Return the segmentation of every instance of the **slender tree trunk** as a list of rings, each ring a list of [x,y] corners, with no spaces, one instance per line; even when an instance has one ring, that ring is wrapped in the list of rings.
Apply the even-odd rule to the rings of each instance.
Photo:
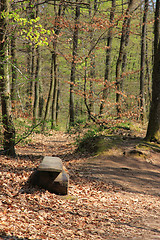
[[[149,66],[148,51],[148,43],[146,39],[146,60],[145,58],[146,64],[146,79],[148,80],[147,83],[147,91],[148,89],[147,94],[146,105],[149,106],[150,106],[152,93],[151,92],[151,75]]]
[[[57,12],[56,10],[56,6],[54,6],[54,11],[56,14],[55,22],[54,26],[55,38],[53,42],[53,64],[54,82],[53,100],[52,103],[52,115],[51,128],[53,129],[57,123],[57,119],[58,115],[57,111],[58,101],[58,96],[59,98],[58,91],[59,85],[57,65],[57,51],[58,37],[60,33],[61,29],[60,23],[60,19],[61,15],[64,15],[65,11],[65,7],[62,8],[62,6],[60,3],[58,10]]]
[[[55,127],[56,123],[56,118],[57,112],[56,114],[57,109],[58,93],[58,81],[57,64],[57,52],[58,36],[60,32],[61,28],[60,27],[60,17],[62,13],[62,7],[63,6],[59,5],[58,13],[56,13],[56,7],[55,10],[56,16],[54,28],[55,36],[55,38],[53,42],[53,65],[54,81],[54,89],[53,93],[52,110],[52,117],[51,128],[53,129]],[[64,11],[63,12],[64,14]]]
[[[40,73],[39,75],[40,69],[40,51],[39,46],[37,46],[36,51],[36,62],[35,77],[34,93],[34,98],[33,113],[33,124],[36,124],[37,122],[39,110],[39,77]]]
[[[29,109],[30,111],[31,107],[31,101],[32,91],[32,87],[31,87],[32,85],[30,77],[31,79],[31,48],[28,42],[26,45],[27,58],[26,62],[27,60],[27,79],[28,79],[26,92],[27,94],[26,109]]]
[[[45,127],[45,123],[49,116],[51,105],[52,107],[52,121],[51,128],[53,128],[53,125],[56,124],[56,108],[57,100],[58,84],[57,65],[57,42],[58,36],[60,32],[61,28],[60,27],[60,18],[62,11],[62,5],[60,4],[59,6],[58,13],[56,13],[56,6],[54,6],[54,8],[56,16],[55,20],[54,29],[55,34],[53,42],[53,47],[51,61],[51,71],[50,75],[51,77],[49,94],[48,97],[46,107],[44,119],[43,129],[43,131]]]
[[[160,142],[160,66],[160,27],[159,29],[160,23],[160,0],[157,0],[156,3],[155,19],[154,32],[154,59],[153,57],[154,63],[153,67],[152,84],[152,100],[150,110],[149,120],[147,132],[146,136],[146,140],[151,141],[156,141]]]
[[[60,91],[59,80],[58,82],[58,90],[57,95],[56,108],[56,125],[58,125],[58,121],[59,107],[59,101],[60,95]]]
[[[39,114],[38,112],[39,116],[40,120],[41,119],[43,115],[44,105],[43,89],[43,85],[41,77],[39,80]]]
[[[145,69],[146,47],[146,39],[147,17],[149,2],[149,0],[145,0],[144,11],[142,27],[141,45],[141,64],[140,81],[140,118],[143,123],[144,117],[145,111],[144,113],[145,108],[145,104],[144,87],[144,81],[145,73]]]
[[[47,118],[48,120],[49,115],[52,102],[52,98],[54,89],[54,80],[53,73],[54,59],[54,55],[52,52],[51,58],[50,79],[50,85],[49,92],[48,96],[45,110],[44,117],[43,122],[44,120],[42,127],[42,131],[46,130],[45,129],[46,123]]]
[[[34,75],[34,49],[35,51],[33,44],[31,47],[29,43],[29,41],[26,46],[27,48],[27,75],[29,82],[28,80],[27,89],[27,94],[28,98],[26,104],[26,108],[31,112],[32,107],[33,95],[33,91],[34,87],[33,83]],[[35,13],[32,6],[34,2],[33,0],[29,0],[28,5],[27,12],[27,16],[29,20],[35,18]]]
[[[7,79],[5,73],[6,53],[7,42],[6,29],[7,25],[7,21],[4,17],[1,17],[0,20],[0,92],[2,111],[2,119],[4,135],[3,148],[4,146],[4,154],[6,155],[15,156],[15,147],[14,149],[15,141],[15,130],[14,125],[12,120],[10,104],[11,104],[10,99],[10,92],[8,92],[8,89],[7,84],[8,86]],[[1,0],[0,5],[0,15],[2,16],[2,12],[7,11],[8,11],[8,1],[6,0]]]
[[[14,105],[16,104],[14,103],[16,99],[16,91],[15,87],[16,89],[17,76],[17,72],[16,68],[17,64],[16,51],[16,42],[15,33],[12,34],[11,43],[11,52],[12,64],[11,68],[12,74],[12,79],[11,90],[11,94],[12,106],[15,107]]]
[[[78,41],[78,25],[80,14],[80,8],[77,3],[76,7],[75,18],[75,24],[73,36],[73,48],[72,57],[71,72],[70,80],[71,82],[70,87],[70,91],[69,108],[69,125],[72,126],[74,125],[75,118],[74,113],[74,92],[73,94],[74,88],[75,79],[76,67],[76,59],[77,55]],[[75,1],[78,2],[78,0]]]
[[[102,99],[102,102],[100,106],[100,115],[102,115],[104,110],[105,102],[107,98],[108,92],[107,86],[107,82],[110,81],[110,77],[111,61],[112,44],[113,37],[112,34],[112,26],[110,26],[109,30],[108,31],[107,44],[106,55],[105,70],[104,83],[104,87]],[[110,14],[110,24],[112,25],[113,24],[115,11],[116,5],[116,0],[112,0],[112,6]]]
[[[15,108],[15,104],[16,98],[17,96],[16,91],[15,87],[16,89],[17,75],[17,68],[16,70],[17,64],[16,47],[16,34],[15,30],[14,30],[11,37],[11,62],[12,60],[11,71],[12,75],[11,76],[11,94],[12,108]],[[13,5],[12,4],[12,8],[13,12],[15,10],[15,6]]]
[[[52,109],[52,121],[51,128],[53,129],[55,127],[56,123],[56,109],[57,103],[58,87],[58,81],[57,66],[57,52],[56,54],[57,39],[53,44],[53,63],[54,67],[53,65],[54,79],[54,89],[53,94]]]
[[[40,68],[40,48],[38,45],[35,50],[36,54],[35,55],[36,60],[35,73],[34,91],[34,96],[33,113],[33,124],[37,124],[37,120],[39,116],[39,97],[40,99],[39,94],[39,84]],[[38,17],[39,10],[37,5],[36,10],[36,17]]]
[[[90,86],[89,95],[89,103],[88,107],[90,108],[90,112],[94,112],[94,108],[93,93],[93,79],[95,79],[95,56],[94,49],[90,55],[90,63],[89,80],[90,78],[89,83],[89,88]],[[91,1],[90,0],[88,1],[89,5],[89,17],[91,20],[90,38],[90,40],[91,50],[92,48],[93,50],[95,42],[94,37],[92,25],[93,21],[93,15],[94,17],[97,11],[97,0],[94,0],[93,12],[92,13],[92,8]],[[90,121],[90,116],[88,116],[88,117]]]
[[[129,0],[128,7],[127,11],[126,12],[123,24],[122,31],[120,46],[119,54],[116,65],[116,86],[117,90],[116,95],[117,116],[120,117],[121,115],[121,108],[120,104],[122,87],[123,87],[123,73],[124,67],[121,63],[125,63],[127,55],[126,49],[128,44],[130,31],[130,28],[131,14],[135,0]]]

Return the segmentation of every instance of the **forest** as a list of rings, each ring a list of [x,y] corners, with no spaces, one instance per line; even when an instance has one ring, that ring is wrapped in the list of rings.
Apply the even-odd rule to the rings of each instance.
[[[149,115],[152,98],[152,80],[154,73],[154,57],[158,51],[159,35],[159,1],[126,1],[122,0],[114,1],[55,1],[10,1],[6,0],[1,3],[1,97],[1,145],[6,153],[10,155],[15,155],[14,145],[24,137],[22,133],[37,128],[42,131],[49,129],[70,129],[76,125],[82,123],[91,122],[103,128],[112,128],[133,121],[145,124],[149,122]],[[150,139],[158,139],[155,135],[157,131],[152,129],[148,135]],[[156,123],[152,124],[152,128]]]
[[[160,0],[0,0],[0,7],[0,239],[11,240],[27,240],[32,239],[61,240],[105,240],[122,239],[151,240],[159,239],[160,231],[160,166],[159,162],[160,142]],[[63,162],[62,172],[68,176],[67,195],[54,192],[37,184],[33,186],[30,180],[41,164],[45,157],[58,158]],[[56,180],[51,178],[51,185]]]

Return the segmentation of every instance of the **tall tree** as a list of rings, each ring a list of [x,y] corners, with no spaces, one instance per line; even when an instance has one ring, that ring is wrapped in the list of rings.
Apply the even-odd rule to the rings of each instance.
[[[71,81],[70,88],[70,92],[69,109],[69,125],[72,126],[74,125],[75,118],[74,113],[74,92],[73,94],[75,80],[76,68],[76,59],[77,55],[78,41],[78,34],[79,28],[78,26],[80,14],[80,7],[78,3],[78,0],[76,0],[75,20],[74,22],[73,39],[72,59],[71,68],[70,83]]]
[[[104,85],[102,100],[103,100],[100,106],[100,115],[102,114],[104,109],[105,103],[105,101],[107,98],[108,91],[107,86],[107,81],[110,81],[111,62],[111,58],[112,46],[113,35],[112,33],[113,31],[112,26],[114,19],[115,10],[116,6],[116,0],[112,0],[112,5],[110,15],[110,23],[111,25],[108,31],[107,44],[106,54],[105,67]]]
[[[35,58],[36,58],[35,74],[34,91],[34,96],[33,113],[33,124],[36,124],[37,122],[37,120],[39,116],[39,97],[40,99],[39,92],[39,85],[40,69],[40,47],[38,46],[37,45],[35,50],[36,54]],[[36,17],[35,15],[36,19],[38,17],[39,9],[37,5],[36,8]]]
[[[56,6],[54,6],[55,17],[54,32],[55,34],[53,42],[53,49],[52,53],[53,65],[54,83],[53,97],[52,106],[52,119],[51,128],[54,128],[56,124],[57,111],[58,97],[59,97],[58,92],[58,88],[59,82],[58,77],[58,73],[57,68],[58,70],[57,58],[58,54],[57,51],[58,37],[60,33],[61,30],[60,21],[61,16],[64,15],[65,8],[63,8],[62,4],[60,4],[58,10],[56,10]]]
[[[15,156],[15,147],[14,149],[15,141],[15,130],[11,114],[11,108],[10,93],[7,86],[8,85],[7,80],[7,78],[5,72],[6,55],[7,39],[7,17],[4,17],[4,13],[8,12],[9,8],[8,1],[6,0],[1,0],[0,5],[0,92],[2,111],[2,119],[4,135],[4,143],[3,141],[4,152],[6,155]]]
[[[28,78],[27,91],[27,95],[28,99],[27,100],[26,106],[28,110],[31,110],[32,106],[33,92],[33,87],[34,69],[34,53],[35,51],[34,44],[30,45],[30,41],[28,41],[26,45],[27,57],[27,72]],[[34,0],[29,0],[28,3],[27,12],[27,16],[28,20],[34,19],[35,17],[34,4],[33,6]]]
[[[92,9],[92,5],[90,0],[88,1],[89,5],[89,17],[91,20],[90,22],[91,28],[89,33],[90,37],[90,48],[93,49],[92,53],[90,55],[90,69],[88,74],[89,76],[90,81],[89,84],[90,85],[89,88],[90,88],[89,93],[89,103],[88,107],[90,108],[90,112],[94,112],[94,108],[93,93],[93,78],[94,80],[96,76],[95,67],[96,63],[95,62],[94,43],[95,45],[94,32],[94,28],[92,27],[94,16],[96,16],[97,11],[98,9],[97,0],[94,0],[93,5],[93,12]],[[90,115],[89,118],[90,120]]]
[[[160,142],[160,66],[159,68],[160,64],[160,0],[156,0],[155,20],[154,27],[154,48],[153,65],[152,84],[152,100],[150,109],[149,120],[146,137],[146,140],[151,141],[156,141]]]
[[[16,89],[17,75],[17,70],[16,68],[17,64],[16,49],[16,32],[14,28],[11,36],[11,54],[12,64],[11,68],[12,72],[12,77],[11,90],[11,94],[12,106],[14,109],[15,105],[16,95],[16,91],[15,87]],[[15,8],[15,6],[13,3],[12,5],[12,9],[14,12]]]
[[[145,0],[144,9],[143,21],[142,26],[141,44],[141,63],[140,80],[140,118],[143,122],[144,118],[145,103],[144,92],[144,84],[145,70],[146,54],[146,39],[147,23],[147,16],[149,4],[149,0]]]
[[[40,48],[38,45],[36,48],[36,61],[35,74],[35,78],[34,93],[34,97],[33,112],[33,124],[36,124],[37,122],[37,120],[39,116],[39,97],[40,99],[39,92],[40,92],[39,89],[39,85],[40,69]]]
[[[123,89],[123,73],[125,69],[127,57],[127,48],[129,41],[130,29],[130,25],[133,8],[134,4],[135,4],[135,0],[129,0],[128,3],[128,7],[125,14],[124,22],[123,22],[121,38],[120,45],[119,54],[116,65],[116,85],[117,89],[116,96],[117,114],[119,118],[121,114],[121,108],[120,104],[121,96],[121,92]]]
[[[51,62],[50,81],[50,87],[48,96],[47,101],[44,118],[43,131],[45,127],[45,123],[49,116],[51,105],[52,107],[52,127],[53,129],[53,124],[55,124],[56,120],[56,108],[58,92],[58,84],[57,65],[57,50],[58,36],[60,32],[61,29],[60,24],[60,18],[63,11],[63,6],[60,2],[58,9],[58,12],[56,9],[56,5],[54,4],[55,19],[54,28],[53,26],[54,31],[53,48],[51,52]]]

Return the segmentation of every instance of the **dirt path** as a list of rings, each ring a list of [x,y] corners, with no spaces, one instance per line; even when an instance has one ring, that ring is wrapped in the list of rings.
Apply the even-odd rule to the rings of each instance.
[[[57,137],[56,135],[46,138],[42,145],[40,154],[51,154],[52,156],[57,155],[61,157],[68,168],[73,179],[73,181],[78,177],[82,179],[87,179],[104,183],[108,189],[115,187],[113,191],[109,191],[107,195],[106,203],[108,202],[113,205],[113,211],[117,210],[115,215],[111,221],[115,228],[122,229],[118,236],[116,232],[111,234],[110,231],[106,239],[144,239],[148,240],[153,239],[160,239],[160,159],[160,154],[150,149],[140,149],[144,154],[141,155],[138,151],[133,151],[140,141],[139,139],[129,138],[125,139],[118,145],[98,156],[94,157],[81,157],[77,155],[71,154],[74,150],[74,146],[70,144],[71,139],[65,134],[59,134],[59,132]],[[40,144],[36,140],[35,148],[37,144],[40,152]],[[123,221],[118,220],[120,216],[123,216]],[[110,227],[110,220],[109,222],[109,229]]]
[[[121,215],[123,211],[126,212],[126,218],[124,222],[115,223],[120,225],[124,232],[118,235],[120,236],[114,239],[144,239],[148,240],[153,239],[160,239],[160,154],[152,150],[145,151],[145,155],[141,155],[141,151],[136,151],[135,148],[139,141],[133,141],[130,139],[123,142],[123,144],[119,147],[103,153],[98,156],[83,160],[83,163],[79,164],[79,171],[81,176],[98,181],[102,181],[107,184],[110,184],[119,188],[116,192],[112,194],[112,200],[117,197],[119,200],[119,206],[115,206],[121,210],[116,214]],[[128,221],[127,219],[128,214],[132,218]],[[106,239],[113,239],[109,237]]]
[[[139,143],[138,139],[125,138],[119,145],[112,147],[102,154],[94,157],[75,154],[74,151],[73,139],[65,133],[55,132],[51,135],[45,136],[37,134],[32,136],[32,143],[21,147],[16,147],[19,157],[17,161],[0,158],[2,180],[4,185],[1,190],[0,197],[0,219],[3,223],[0,227],[0,239],[55,239],[59,240],[63,239],[84,240],[110,240],[114,239],[119,240],[131,239],[142,240],[153,240],[160,239],[160,163],[159,158],[160,154],[151,149],[141,148],[139,152],[133,151]],[[42,159],[46,155],[61,157],[64,163],[69,170],[71,179],[70,181],[69,196],[64,198],[46,192],[29,189],[26,191],[23,187],[23,183],[29,176],[35,167],[38,166]],[[4,216],[4,212],[8,212],[8,216]],[[140,152],[143,152],[142,156]]]

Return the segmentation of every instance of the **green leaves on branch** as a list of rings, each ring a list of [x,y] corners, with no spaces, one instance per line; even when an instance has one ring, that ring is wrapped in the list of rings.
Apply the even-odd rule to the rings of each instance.
[[[40,17],[39,17],[32,19],[28,19],[24,17],[20,17],[19,13],[13,12],[11,13],[6,13],[2,16],[10,20],[10,24],[14,25],[16,24],[18,28],[18,31],[19,35],[20,35],[32,44],[39,45],[39,46],[48,45],[48,36],[51,36],[49,35],[54,34],[54,31],[52,30],[47,30],[43,28],[43,26],[39,23],[40,19]]]

